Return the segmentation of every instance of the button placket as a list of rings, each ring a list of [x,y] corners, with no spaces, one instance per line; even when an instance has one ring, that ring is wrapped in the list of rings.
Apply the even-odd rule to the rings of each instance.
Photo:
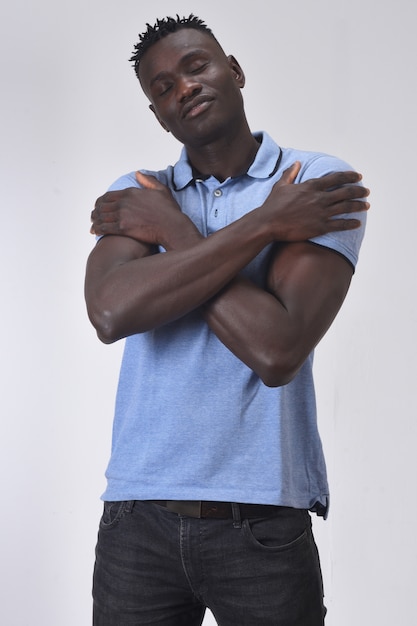
[[[207,215],[207,236],[219,230],[224,224],[222,223],[225,217],[224,213],[222,210],[222,203],[225,196],[225,191],[218,186],[219,181],[215,181],[212,176],[211,179],[205,180],[204,185],[208,193],[206,197],[208,203],[206,217]]]
[[[215,189],[213,193],[216,198],[220,198],[223,194],[223,193],[221,189]],[[218,208],[215,208],[214,215],[215,218],[219,217],[218,216],[218,212],[219,212]]]

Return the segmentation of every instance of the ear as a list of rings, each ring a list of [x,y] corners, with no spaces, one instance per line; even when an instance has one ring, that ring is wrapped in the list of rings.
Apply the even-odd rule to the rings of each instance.
[[[158,116],[153,105],[151,104],[149,104],[149,108],[153,113],[160,124],[165,131],[169,133],[170,132],[166,125],[164,123]]]
[[[245,84],[245,76],[243,70],[240,65],[236,59],[233,55],[229,55],[227,58],[230,68],[235,79],[238,85],[242,89]]]

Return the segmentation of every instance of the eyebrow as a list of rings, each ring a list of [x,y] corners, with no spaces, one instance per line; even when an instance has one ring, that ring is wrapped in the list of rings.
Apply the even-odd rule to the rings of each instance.
[[[207,51],[203,49],[193,49],[182,57],[181,56],[180,63],[181,64],[185,63],[194,57],[201,55],[207,55]],[[167,77],[170,73],[166,70],[162,70],[151,79],[149,87],[151,87],[157,82]]]

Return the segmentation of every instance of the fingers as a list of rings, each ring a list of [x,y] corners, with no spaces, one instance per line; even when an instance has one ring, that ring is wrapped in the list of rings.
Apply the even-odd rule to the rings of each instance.
[[[158,181],[154,176],[150,175],[146,175],[139,171],[136,171],[135,174],[136,179],[139,184],[146,189],[163,190],[167,187]]]
[[[282,183],[290,184],[294,183],[295,180],[301,168],[301,162],[297,161],[290,166],[290,167],[285,170],[281,178]]]
[[[369,189],[357,184],[345,185],[343,186],[323,192],[322,198],[326,197],[330,201],[328,206],[329,210],[329,215],[335,216],[344,214],[361,212],[366,211],[370,208],[370,203],[366,199],[370,193]]]
[[[332,205],[329,207],[328,214],[331,217],[336,217],[340,215],[355,213],[359,213],[367,211],[370,207],[370,203],[365,201],[357,200],[352,200],[350,201],[346,200]]]
[[[274,186],[280,186],[286,184],[293,184],[301,168],[301,162],[297,161],[284,171],[281,177]]]
[[[110,213],[104,214],[98,214],[94,210],[91,215],[91,222],[90,233],[94,235],[113,234],[118,233],[118,221],[114,214]]]
[[[361,221],[357,219],[336,218],[329,221],[326,228],[326,232],[335,232],[349,230],[353,230],[359,228],[361,225]]]
[[[363,200],[368,197],[370,193],[369,189],[357,184],[352,184],[350,185],[346,185],[329,190],[325,193],[331,194],[331,198],[334,203],[350,200]]]
[[[362,175],[354,171],[339,171],[317,178],[309,179],[300,184],[312,187],[320,191],[332,191],[336,188],[342,187],[346,185],[351,185],[353,188],[363,190],[354,192],[354,193],[358,194],[351,197],[364,197],[369,194],[369,190],[357,184],[362,180]],[[278,186],[285,184],[290,184],[294,183],[296,178],[300,171],[301,167],[301,162],[297,161],[284,171],[280,179],[275,185]]]
[[[359,183],[362,178],[361,174],[351,171],[345,171],[332,173],[317,179],[312,179],[305,182],[306,186],[310,185],[318,190],[323,201],[328,205],[329,215],[333,217],[348,213],[353,213],[367,211],[370,207],[370,203],[365,200],[370,195],[370,190]],[[337,230],[356,228],[358,226],[352,224],[350,220],[346,220],[350,223],[343,228],[339,223]]]
[[[330,191],[334,188],[343,186],[344,185],[353,185],[358,183],[362,180],[362,175],[354,171],[342,171],[329,174],[319,178],[307,180],[306,184],[310,183],[310,184],[314,185],[317,189]],[[358,188],[364,189],[362,186]]]
[[[117,223],[117,216],[115,210],[115,202],[111,199],[113,194],[118,192],[109,192],[97,199],[95,206],[90,215],[91,224],[90,233],[94,235],[100,235],[107,234],[108,226]]]

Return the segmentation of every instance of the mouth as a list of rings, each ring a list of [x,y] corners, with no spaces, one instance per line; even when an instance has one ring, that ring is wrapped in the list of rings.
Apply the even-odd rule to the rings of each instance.
[[[194,118],[201,114],[209,108],[213,100],[207,96],[195,96],[192,101],[185,104],[182,113],[182,118]]]

